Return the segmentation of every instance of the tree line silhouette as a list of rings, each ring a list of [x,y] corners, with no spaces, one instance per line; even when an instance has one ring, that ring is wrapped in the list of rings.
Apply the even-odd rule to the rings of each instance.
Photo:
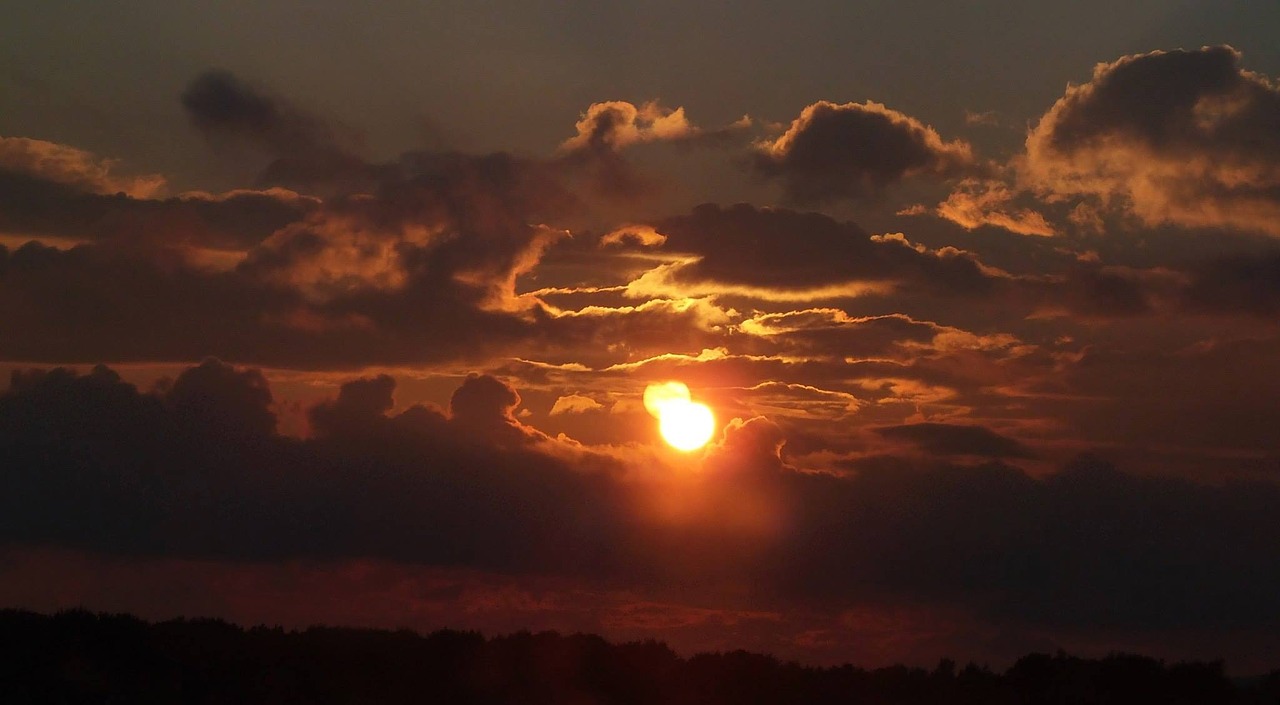
[[[1140,655],[1115,654],[1099,659],[1078,658],[1062,653],[1025,655],[1004,673],[943,659],[933,670],[900,666],[869,670],[852,666],[810,667],[747,651],[699,654],[685,659],[657,641],[612,644],[597,635],[523,632],[488,638],[477,632],[444,630],[421,636],[413,631],[318,627],[295,631],[260,626],[247,629],[217,619],[180,619],[151,624],[130,615],[112,615],[73,610],[50,616],[18,610],[0,610],[0,702],[18,705],[29,703],[427,703],[552,705],[619,704],[725,705],[779,703],[847,703],[925,705],[1007,704],[1011,705],[1280,703],[1280,668],[1263,677],[1235,681],[1225,676],[1222,662],[1166,663]]]

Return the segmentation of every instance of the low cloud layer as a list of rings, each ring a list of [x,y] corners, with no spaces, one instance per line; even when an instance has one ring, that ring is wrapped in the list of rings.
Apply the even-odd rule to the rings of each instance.
[[[1102,461],[1084,459],[1040,480],[1002,464],[958,465],[882,457],[860,460],[844,475],[806,473],[780,459],[784,432],[767,419],[732,420],[692,475],[676,466],[647,466],[540,434],[512,415],[522,400],[516,390],[491,376],[471,375],[455,390],[448,410],[416,405],[394,411],[395,382],[386,376],[353,381],[310,411],[315,435],[305,440],[277,435],[272,392],[259,373],[209,360],[144,393],[103,367],[81,377],[61,370],[17,374],[0,401],[0,448],[14,463],[5,477],[4,541],[176,558],[272,559],[377,557],[414,564],[605,580],[625,579],[637,587],[678,586],[692,596],[720,580],[750,587],[747,598],[760,608],[795,599],[815,600],[835,609],[896,594],[925,604],[958,600],[989,620],[1134,628],[1246,627],[1272,623],[1279,610],[1269,586],[1280,577],[1280,536],[1266,519],[1280,497],[1273,485],[1229,483],[1219,487],[1122,474]],[[1023,456],[1020,445],[980,427],[921,424],[880,430],[941,455]]]

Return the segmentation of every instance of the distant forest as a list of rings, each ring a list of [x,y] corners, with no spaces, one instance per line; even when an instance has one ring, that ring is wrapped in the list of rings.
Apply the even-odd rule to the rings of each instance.
[[[681,657],[662,643],[652,641],[612,644],[595,635],[522,632],[489,638],[475,632],[440,631],[424,636],[414,632],[322,627],[296,631],[264,627],[244,628],[214,619],[175,620],[151,624],[131,616],[72,611],[49,616],[15,610],[0,611],[0,702],[10,705],[33,703],[354,703],[371,704],[412,703],[558,705],[638,704],[699,705],[848,703],[922,705],[973,704],[1113,704],[1280,703],[1280,669],[1260,678],[1233,681],[1224,675],[1222,662],[1168,664],[1143,656],[1115,654],[1098,660],[1045,654],[1026,655],[1005,672],[943,660],[932,670],[899,666],[870,670],[852,666],[810,667],[744,651]]]

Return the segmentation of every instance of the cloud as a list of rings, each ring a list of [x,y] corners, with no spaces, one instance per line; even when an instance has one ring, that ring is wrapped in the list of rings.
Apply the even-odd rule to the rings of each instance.
[[[591,104],[575,126],[577,134],[562,143],[559,149],[570,152],[580,150],[617,152],[635,144],[647,142],[684,140],[699,134],[699,130],[687,120],[683,108],[667,109],[654,102],[650,102],[637,106],[627,101],[606,101]]]
[[[335,157],[343,157],[343,141],[351,139],[350,135],[342,135],[327,122],[290,104],[285,100],[249,84],[227,71],[209,70],[192,80],[181,95],[181,102],[193,124],[211,138],[227,138],[238,140],[278,157],[301,157],[327,153]]]
[[[1132,215],[1144,224],[1202,228],[1217,227],[1280,235],[1280,136],[1275,127],[1280,119],[1280,89],[1268,78],[1241,68],[1242,54],[1229,46],[1129,55],[1097,66],[1089,83],[1070,87],[1029,133],[1021,176],[1023,183],[1049,199],[1089,197]]]
[[[668,238],[661,248],[672,253],[689,255],[651,270],[628,285],[629,296],[692,296],[718,293],[781,301],[819,301],[881,293],[899,286],[912,286],[917,293],[985,294],[999,287],[1001,278],[966,252],[954,248],[920,249],[898,236],[873,236],[852,223],[838,221],[818,213],[801,213],[784,209],[759,209],[743,203],[728,207],[704,204],[687,215],[662,219],[653,226]]]
[[[0,170],[18,173],[49,182],[65,185],[84,192],[105,195],[121,193],[134,198],[152,198],[162,193],[166,187],[166,179],[161,175],[123,176],[113,173],[118,161],[99,157],[89,152],[65,145],[34,139],[0,136]]]
[[[747,116],[725,127],[709,130],[699,128],[688,120],[682,107],[669,109],[654,101],[638,105],[625,101],[605,101],[591,104],[575,125],[576,134],[561,143],[554,164],[568,176],[583,184],[593,195],[617,202],[626,202],[650,196],[662,190],[662,181],[636,170],[623,156],[623,152],[637,145],[663,143],[687,146],[705,146],[723,144],[746,132],[753,122]]]
[[[865,199],[876,195],[888,186],[905,178],[920,176],[943,178],[961,175],[973,171],[976,165],[970,145],[960,140],[945,142],[934,129],[909,116],[875,102],[838,104],[820,101],[806,107],[783,134],[774,140],[756,143],[753,165],[765,177],[781,179],[789,198],[799,203],[817,203],[843,199]]]
[[[590,397],[578,394],[571,394],[557,398],[549,413],[553,415],[564,414],[580,414],[603,409],[603,405]]]
[[[1225,314],[1249,314],[1274,321],[1280,312],[1280,251],[1257,255],[1240,255],[1212,260],[1194,265],[1191,269],[1191,278],[1182,295],[1184,305],[1191,311]]]
[[[281,227],[299,220],[318,205],[320,200],[283,189],[240,189],[219,194],[188,192],[164,199],[116,192],[102,193],[92,192],[43,176],[0,169],[0,233],[35,239],[59,239],[72,242],[111,240],[119,246],[174,249],[205,248],[240,250],[258,243]]]
[[[971,126],[999,126],[1001,122],[999,114],[995,110],[981,111],[964,110],[964,117],[965,124]]]
[[[918,423],[907,425],[876,428],[875,432],[885,438],[910,442],[929,454],[941,456],[978,456],[992,458],[1024,458],[1033,457],[1031,451],[1022,443],[981,426],[934,423]]]
[[[624,226],[613,230],[600,237],[600,246],[624,244],[628,239],[642,246],[660,246],[666,242],[666,236],[656,231],[652,226],[642,225]]]
[[[0,531],[7,539],[50,540],[84,548],[191,556],[273,557],[369,554],[416,561],[517,566],[534,559],[557,563],[558,552],[596,551],[587,547],[620,527],[586,528],[613,504],[606,488],[591,489],[591,478],[612,468],[612,461],[567,446],[547,449],[550,440],[511,417],[519,395],[492,377],[472,376],[455,392],[450,416],[425,406],[413,406],[394,416],[387,414],[393,384],[388,377],[354,381],[344,386],[338,398],[311,411],[316,438],[304,441],[277,436],[270,393],[257,371],[236,369],[212,360],[183,372],[169,387],[142,394],[103,366],[81,377],[62,370],[20,373],[0,399],[0,446],[23,470],[5,476],[5,514]],[[565,509],[582,520],[560,511],[552,523],[541,513],[544,507]],[[405,531],[419,536],[408,549]],[[570,572],[593,569],[580,561]]]
[[[404,155],[393,168],[378,166],[380,176],[373,192],[320,199],[281,189],[214,194],[192,193],[161,201],[80,193],[65,185],[22,175],[8,175],[18,188],[0,190],[1,219],[12,226],[90,242],[62,253],[35,244],[2,252],[0,319],[27,332],[0,342],[0,355],[10,358],[67,361],[166,359],[198,360],[212,353],[228,359],[296,367],[403,362],[415,357],[442,359],[464,354],[486,355],[503,341],[525,340],[535,349],[573,343],[570,334],[594,335],[583,322],[557,331],[537,298],[516,296],[516,279],[533,270],[548,247],[569,233],[539,223],[570,209],[573,198],[536,163],[507,155],[417,154]],[[442,327],[462,332],[456,344],[436,339]],[[60,305],[71,300],[96,302],[91,306]],[[346,334],[362,330],[364,343]]]
[[[388,375],[380,375],[376,377],[351,381],[342,385],[337,399],[322,402],[309,410],[309,418],[312,428],[319,434],[329,436],[340,435],[353,429],[366,429],[384,418],[394,406],[393,394],[396,381]]]
[[[781,452],[786,440],[784,432],[776,423],[764,417],[758,416],[745,420],[738,418],[732,419],[724,428],[722,437],[708,449],[708,465],[712,471],[740,476],[750,473],[780,473],[784,467]]]
[[[799,421],[816,420],[847,420],[863,406],[863,402],[853,393],[823,389],[809,384],[774,382],[763,382],[747,388],[736,388],[732,390],[734,398],[745,403],[752,412],[779,419],[791,426]],[[780,426],[779,422],[770,422]]]
[[[937,215],[968,230],[972,230],[982,226],[998,227],[1020,235],[1053,236],[1055,231],[1042,214],[1029,208],[1017,208],[1012,205],[1014,195],[1008,187],[1001,182],[966,179],[936,208]]]
[[[334,123],[297,106],[266,89],[252,84],[225,70],[210,69],[193,78],[179,98],[190,121],[213,146],[248,148],[272,159],[258,175],[258,186],[281,186],[305,192],[326,195],[368,191],[375,188],[391,167],[367,162],[360,155],[362,140],[356,131]]]
[[[172,409],[175,419],[183,426],[204,431],[221,438],[249,438],[270,436],[276,432],[276,418],[270,407],[273,399],[267,381],[257,369],[237,370],[214,359],[207,359],[199,365],[185,370],[166,390],[165,399]]]
[[[1088,625],[1139,629],[1275,627],[1276,595],[1266,588],[1280,578],[1280,536],[1270,519],[1279,496],[1273,484],[1230,482],[1206,485],[1164,477],[1135,477],[1088,458],[1040,479],[1001,463],[971,466],[880,456],[852,460],[842,476],[803,471],[786,462],[783,427],[763,417],[732,421],[704,458],[701,473],[638,465],[536,432],[512,415],[521,401],[514,388],[490,376],[470,375],[454,393],[450,413],[417,404],[392,413],[393,383],[382,377],[353,381],[313,412],[315,437],[301,440],[277,435],[270,393],[259,374],[209,360],[149,392],[141,392],[105,367],[80,376],[63,370],[18,373],[0,399],[0,453],[11,462],[0,495],[0,536],[9,545],[39,545],[136,555],[249,561],[290,557],[345,560],[362,557],[508,573],[622,581],[636,590],[713,590],[732,584],[750,605],[800,600],[834,609],[889,595],[921,604],[948,605],[986,619],[1044,625]],[[880,431],[938,454],[1011,455],[1025,450],[1010,439],[973,427],[920,423]]]
[[[451,421],[461,428],[480,434],[487,439],[497,441],[502,439],[524,441],[535,438],[541,435],[517,420],[513,412],[521,405],[521,398],[518,392],[508,384],[490,375],[473,374],[469,375],[451,397],[450,404]]]
[[[803,352],[813,355],[837,354],[848,357],[886,357],[899,359],[912,356],[925,348],[948,349],[967,347],[973,349],[993,349],[1006,348],[1017,344],[1017,339],[1007,335],[978,336],[962,330],[926,321],[918,321],[902,314],[861,317],[851,317],[842,309],[816,308],[782,313],[762,313],[743,320],[737,327],[743,332],[762,337],[787,352]]]

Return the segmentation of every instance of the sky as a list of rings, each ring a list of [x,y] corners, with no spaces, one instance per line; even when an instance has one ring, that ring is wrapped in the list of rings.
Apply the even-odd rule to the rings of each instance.
[[[662,639],[683,652],[744,648],[810,663],[932,664],[944,656],[1001,667],[1029,651],[1140,652],[1168,659],[1222,659],[1238,674],[1280,665],[1280,262],[1280,9],[1263,3],[1179,2],[885,2],[419,3],[395,0],[369,7],[332,3],[26,3],[0,25],[0,372],[10,381],[0,394],[0,605],[49,611],[77,606],[156,617],[217,616],[248,624],[587,631],[618,639]],[[673,381],[713,415],[709,440],[689,451],[665,440],[645,389]],[[698,415],[665,424],[688,431]]]

